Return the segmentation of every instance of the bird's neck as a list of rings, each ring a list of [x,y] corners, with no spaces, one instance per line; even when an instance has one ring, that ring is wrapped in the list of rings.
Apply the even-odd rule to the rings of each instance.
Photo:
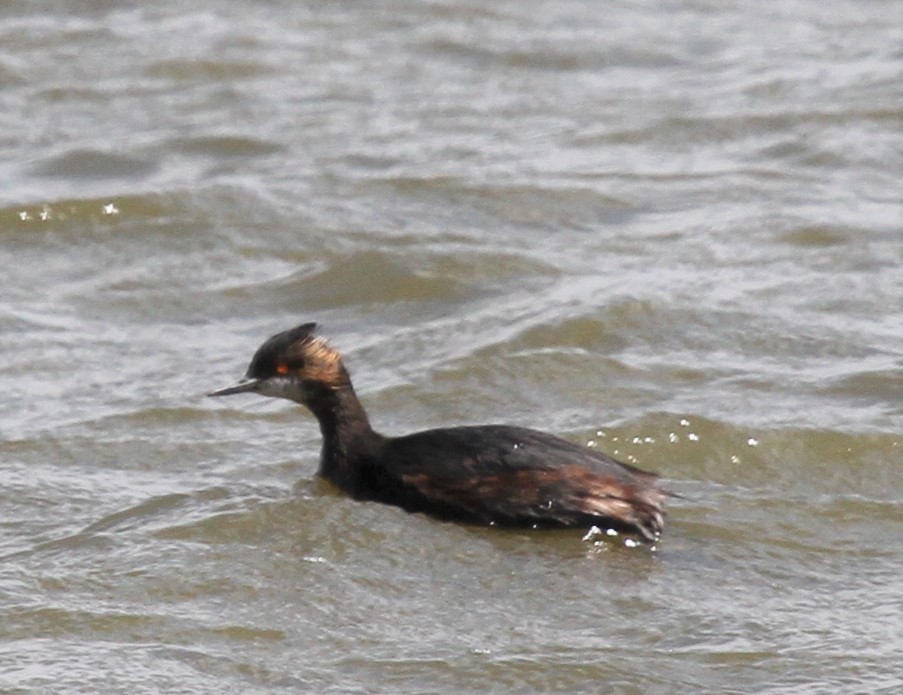
[[[318,420],[323,438],[323,444],[320,466],[320,474],[345,490],[352,493],[362,465],[375,454],[384,438],[373,430],[365,410],[349,382],[334,389],[326,390],[317,398],[308,402],[308,406]]]

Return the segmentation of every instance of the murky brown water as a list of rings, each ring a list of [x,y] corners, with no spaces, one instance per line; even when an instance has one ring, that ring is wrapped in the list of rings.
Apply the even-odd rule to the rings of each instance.
[[[903,474],[903,221],[901,207],[901,17],[897,3],[711,3],[379,2],[237,4],[212,1],[153,5],[18,3],[0,9],[0,481],[0,691],[131,693],[893,693],[903,689]],[[342,498],[314,477],[320,440],[312,418],[288,404],[261,400],[209,401],[202,394],[239,376],[262,337],[313,319],[343,352],[376,427],[391,434],[446,424],[503,421],[546,429],[663,473],[677,492],[668,529],[655,551],[581,541],[581,532],[524,532],[462,527]]]

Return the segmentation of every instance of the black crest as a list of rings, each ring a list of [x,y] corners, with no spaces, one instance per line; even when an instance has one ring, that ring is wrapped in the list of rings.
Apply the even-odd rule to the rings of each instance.
[[[247,370],[247,377],[258,379],[263,379],[273,376],[276,372],[277,364],[282,361],[290,348],[300,342],[308,341],[312,339],[317,326],[315,322],[309,322],[279,333],[271,337],[260,346],[254,355]]]

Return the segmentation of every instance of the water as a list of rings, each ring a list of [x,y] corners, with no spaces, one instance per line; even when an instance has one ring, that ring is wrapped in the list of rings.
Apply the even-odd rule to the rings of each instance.
[[[902,10],[893,2],[708,3],[376,2],[235,4],[211,0],[194,4],[40,3],[0,8],[0,393],[0,692],[315,693],[892,693],[903,689],[903,511],[903,217],[900,210]],[[498,421],[541,427],[662,473],[677,492],[665,534],[654,551],[581,540],[583,531],[536,533],[457,526],[343,498],[314,476],[320,439],[312,419],[290,404],[238,397],[226,403],[202,395],[239,377],[263,337],[310,319],[343,351],[376,427],[392,434],[438,425]]]

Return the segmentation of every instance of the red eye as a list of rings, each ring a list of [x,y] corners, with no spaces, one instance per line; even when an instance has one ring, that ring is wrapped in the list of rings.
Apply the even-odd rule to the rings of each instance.
[[[279,363],[276,367],[277,374],[284,375],[289,372],[289,368],[287,364],[283,363]]]

